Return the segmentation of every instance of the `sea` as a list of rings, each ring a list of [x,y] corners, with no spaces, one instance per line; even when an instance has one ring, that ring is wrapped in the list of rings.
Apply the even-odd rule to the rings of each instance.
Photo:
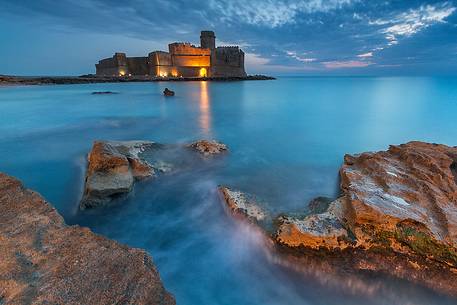
[[[338,172],[345,154],[384,150],[393,145],[418,140],[456,146],[457,142],[457,77],[279,77],[270,81],[115,83],[0,87],[0,171],[19,178],[26,186],[38,192],[58,210],[68,224],[88,227],[95,232],[129,246],[145,249],[152,257],[166,288],[174,295],[179,305],[397,305],[457,304],[457,300],[437,294],[419,285],[375,274],[351,275],[337,277],[313,266],[297,266],[273,255],[266,245],[264,236],[248,224],[233,218],[226,211],[217,189],[220,184],[252,195],[273,215],[284,213],[303,213],[311,199],[320,196],[336,198],[340,195]],[[155,161],[170,165],[171,171],[137,183],[132,193],[117,199],[109,206],[82,211],[77,207],[82,196],[87,157],[94,140],[145,140],[165,144],[168,153],[155,155]],[[214,139],[227,144],[230,152],[210,158],[202,158],[183,149],[186,144],[199,139]],[[165,87],[175,91],[175,97],[164,97],[162,93]],[[92,95],[94,91],[111,91],[116,94]]]

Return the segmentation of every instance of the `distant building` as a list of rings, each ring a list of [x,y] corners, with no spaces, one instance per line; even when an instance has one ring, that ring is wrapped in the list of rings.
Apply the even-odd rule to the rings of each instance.
[[[152,52],[146,57],[127,57],[125,53],[116,53],[112,58],[102,59],[96,66],[96,75],[105,76],[120,76],[135,75],[165,77],[242,77],[247,76],[244,67],[244,52],[237,46],[228,46],[216,47],[216,38],[213,31],[202,31],[200,38],[200,48],[189,43],[172,43],[168,45],[169,52],[159,51]]]

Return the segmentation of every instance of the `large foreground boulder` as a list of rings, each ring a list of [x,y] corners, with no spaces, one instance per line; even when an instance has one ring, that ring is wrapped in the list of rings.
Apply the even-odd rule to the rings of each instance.
[[[345,156],[343,165],[340,171],[342,196],[333,202],[313,203],[313,207],[301,216],[282,215],[274,220],[274,229],[266,234],[276,243],[276,248],[299,257],[325,259],[327,265],[345,271],[369,271],[380,272],[419,283],[444,293],[457,296],[457,148],[420,142],[411,142],[397,146],[391,146],[388,151]],[[233,205],[233,200],[226,200],[228,206]]]
[[[135,180],[143,179],[154,175],[154,168],[144,160],[139,157],[139,153],[143,152],[144,150],[152,147],[153,143],[144,141],[95,141],[91,151],[88,156],[88,162],[83,197],[80,204],[81,209],[96,207],[110,202],[113,198],[131,191],[133,187]]]
[[[142,250],[130,248],[95,234],[88,229],[75,226],[67,226],[57,211],[38,194],[24,188],[20,181],[0,173],[0,304],[143,304],[170,305],[175,304],[174,298],[164,289],[157,271],[149,255]]]

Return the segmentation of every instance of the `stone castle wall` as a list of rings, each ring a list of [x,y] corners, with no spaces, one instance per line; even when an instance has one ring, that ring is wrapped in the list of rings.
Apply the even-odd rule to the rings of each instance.
[[[189,43],[171,43],[173,44],[169,44],[169,53],[173,55],[193,55],[206,56],[210,56],[211,54],[211,50],[205,48],[197,47]]]
[[[157,51],[152,52],[146,57],[127,57],[125,53],[117,53],[111,58],[100,60],[96,67],[96,74],[108,76],[141,75],[184,77],[199,77],[206,76],[231,77],[235,76],[240,77],[246,76],[244,68],[244,53],[238,46],[220,47],[215,48],[215,36],[213,31],[202,31],[200,36],[201,40],[201,48],[189,43],[173,43],[169,44],[169,52]]]
[[[209,68],[211,65],[211,50],[209,49],[197,47],[188,43],[173,43],[169,45],[169,53],[171,54],[172,64],[173,66],[178,67],[178,74],[180,70],[183,76],[194,76],[196,69],[181,69],[184,67],[202,67]],[[190,75],[189,75],[188,71],[193,71]]]
[[[99,75],[115,76],[122,75],[126,75],[128,71],[127,62],[127,58],[125,53],[115,53],[115,55],[111,58],[100,60],[98,64],[96,64],[96,74]]]
[[[147,75],[149,74],[149,70],[148,57],[128,57],[127,60],[128,74],[131,75]]]
[[[244,53],[239,47],[233,46],[227,47],[219,47],[215,49],[214,53],[214,57],[211,68],[212,76],[226,76],[230,77],[235,76],[241,77],[246,76],[244,65]]]

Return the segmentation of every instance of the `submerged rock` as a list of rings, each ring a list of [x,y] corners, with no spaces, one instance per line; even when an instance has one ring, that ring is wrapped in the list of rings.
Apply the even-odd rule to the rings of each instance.
[[[309,214],[315,214],[324,213],[329,207],[333,200],[332,198],[324,197],[318,197],[311,200],[308,205],[307,208]]]
[[[199,152],[205,156],[213,155],[215,154],[219,154],[228,150],[227,146],[225,144],[218,142],[214,140],[200,140],[187,145],[190,147],[194,149]]]
[[[152,165],[155,171],[162,173],[168,173],[173,171],[174,169],[174,168],[173,164],[159,160],[159,161],[154,162]]]
[[[91,208],[105,204],[109,202],[115,197],[127,193],[131,191],[135,180],[143,179],[154,175],[154,171],[153,167],[139,157],[139,153],[152,146],[153,142],[137,141],[127,141],[121,142],[109,141],[96,141],[93,145],[92,149],[88,156],[88,164],[84,189],[84,194],[80,206],[81,209]]]
[[[145,251],[128,247],[93,233],[89,229],[76,226],[67,226],[56,210],[37,193],[24,188],[20,181],[0,173],[0,258],[0,304],[154,304],[171,305],[175,304],[173,296],[165,290],[151,258]]]
[[[96,91],[92,92],[92,95],[106,95],[113,94],[117,94],[117,92],[107,91]]]
[[[276,231],[271,236],[278,248],[299,257],[325,258],[327,264],[336,270],[353,271],[367,270],[387,274],[419,283],[441,292],[457,296],[457,148],[441,145],[418,142],[412,142],[397,146],[391,146],[388,151],[345,156],[344,163],[340,171],[342,196],[328,205],[324,202],[314,203],[309,209],[310,213],[300,217],[294,216],[282,216],[275,219]]]

